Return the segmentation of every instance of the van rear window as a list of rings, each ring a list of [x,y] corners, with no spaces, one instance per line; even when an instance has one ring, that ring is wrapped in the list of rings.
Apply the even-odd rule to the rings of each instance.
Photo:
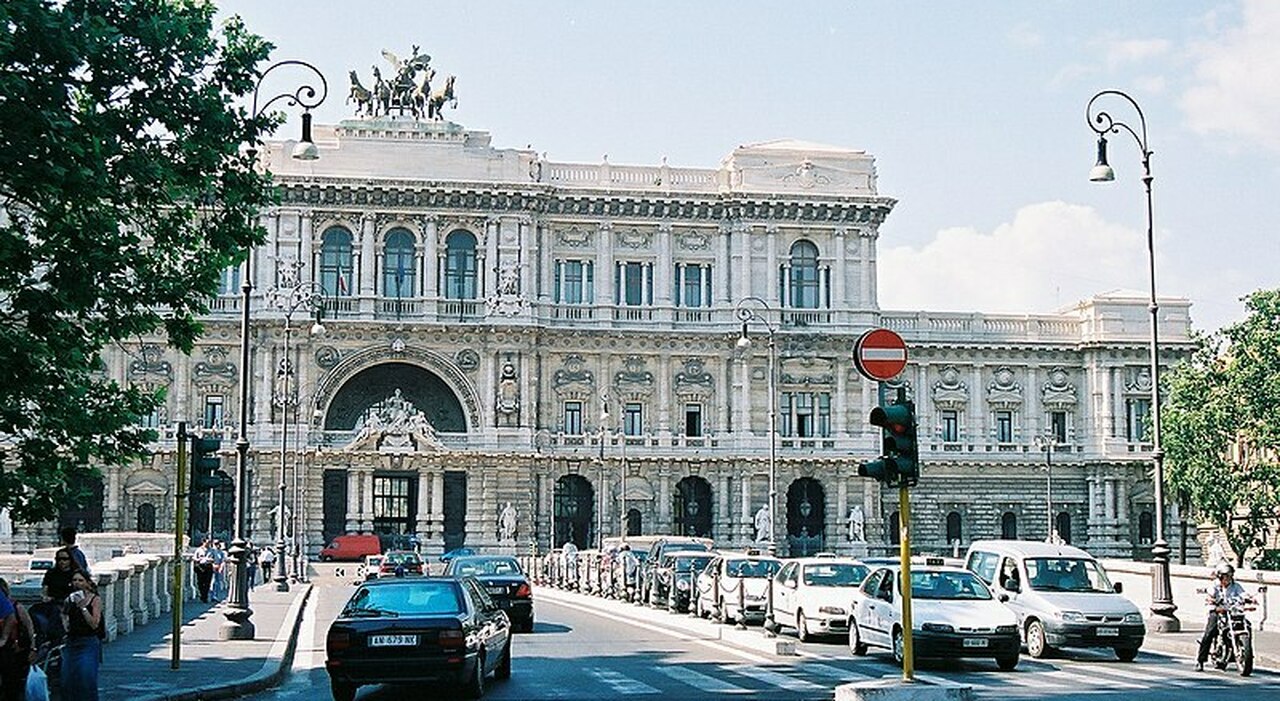
[[[989,585],[994,581],[998,566],[999,556],[993,553],[981,551],[974,551],[970,553],[966,568],[973,572],[986,583]]]

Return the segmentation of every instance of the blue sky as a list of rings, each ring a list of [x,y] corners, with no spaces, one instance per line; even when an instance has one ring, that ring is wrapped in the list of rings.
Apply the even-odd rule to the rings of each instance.
[[[1136,99],[1147,116],[1154,179],[1158,290],[1161,296],[1189,298],[1195,327],[1209,331],[1242,317],[1241,295],[1280,284],[1280,2],[1056,1],[1030,2],[1010,0],[766,2],[734,1],[572,2],[220,0],[217,4],[278,46],[273,59],[298,58],[317,64],[330,81],[330,95],[316,119],[330,124],[351,115],[345,100],[350,69],[367,85],[373,64],[387,70],[381,49],[404,56],[418,43],[441,75],[456,74],[457,109],[447,115],[467,128],[490,131],[495,147],[532,147],[553,160],[618,163],[714,167],[739,144],[789,137],[865,150],[877,157],[880,193],[900,201],[880,232],[880,304],[884,309],[1032,313],[1050,312],[1101,291],[1148,289],[1145,209],[1138,147],[1126,135],[1113,136],[1110,155],[1118,180],[1104,185],[1087,182],[1097,139],[1084,118],[1087,100],[1100,89],[1123,89]],[[1137,115],[1112,102],[1116,117],[1137,125]]]

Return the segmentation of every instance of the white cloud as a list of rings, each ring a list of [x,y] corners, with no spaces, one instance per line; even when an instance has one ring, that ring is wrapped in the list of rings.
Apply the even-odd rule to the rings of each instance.
[[[1107,63],[1113,67],[1125,64],[1139,62],[1165,54],[1170,49],[1171,43],[1164,39],[1129,39],[1110,42],[1107,48]]]
[[[1225,29],[1212,41],[1199,44],[1194,47],[1197,64],[1194,71],[1194,84],[1183,94],[1182,105],[1191,128],[1200,133],[1220,133],[1280,151],[1280,130],[1275,129],[1280,118],[1280,3],[1263,0],[1245,0],[1241,25]]]
[[[1119,288],[1144,289],[1146,284],[1146,255],[1145,234],[1104,220],[1090,207],[1054,201],[1023,206],[1009,223],[1000,224],[990,234],[966,227],[944,229],[921,249],[881,246],[878,256],[879,301],[881,308],[893,310],[973,311],[1005,313],[1047,313],[1099,293]]]
[[[1014,45],[1025,48],[1032,48],[1040,46],[1044,40],[1042,35],[1029,23],[1021,23],[1014,27],[1008,32],[1007,37]]]

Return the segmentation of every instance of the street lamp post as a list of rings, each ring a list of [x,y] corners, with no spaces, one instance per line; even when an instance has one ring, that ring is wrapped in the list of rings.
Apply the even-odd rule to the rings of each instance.
[[[322,336],[325,330],[321,320],[323,305],[323,294],[315,282],[301,280],[302,260],[291,259],[278,264],[278,282],[268,293],[268,302],[283,313],[285,320],[282,357],[279,364],[278,374],[281,382],[281,390],[275,401],[282,411],[282,423],[278,493],[277,559],[279,564],[274,579],[277,591],[289,591],[289,580],[285,565],[286,529],[285,510],[287,485],[285,477],[285,469],[288,453],[288,441],[290,410],[298,407],[298,397],[290,392],[290,378],[293,372],[290,350],[293,314],[303,308],[316,315],[311,330],[313,336]],[[297,514],[293,513],[295,534]],[[294,568],[298,567],[295,548]],[[295,464],[295,481],[299,466]]]
[[[219,634],[221,639],[254,639],[255,632],[249,600],[246,562],[247,550],[245,538],[249,506],[248,461],[249,442],[247,435],[249,404],[250,345],[250,309],[252,286],[252,248],[246,252],[241,288],[241,346],[239,376],[239,411],[238,420],[234,535],[228,555],[232,566],[233,584],[224,614],[227,620],[220,626]],[[257,119],[269,107],[278,101],[303,108],[302,137],[290,155],[296,160],[316,160],[319,154],[311,138],[311,111],[327,98],[327,82],[317,67],[303,61],[287,60],[272,64],[260,74],[254,88],[250,117]],[[302,83],[295,91],[276,94],[259,107],[259,92],[264,79],[274,70],[286,66],[297,66],[311,71],[320,81],[319,91],[309,83]],[[248,150],[252,158],[258,152],[255,145]]]
[[[1146,197],[1148,267],[1150,287],[1149,309],[1151,324],[1149,351],[1150,359],[1153,479],[1154,485],[1156,539],[1152,547],[1153,573],[1151,615],[1148,624],[1156,632],[1178,632],[1181,624],[1174,614],[1177,608],[1172,598],[1169,564],[1170,549],[1165,539],[1163,453],[1161,441],[1161,418],[1158,327],[1153,224],[1151,157],[1144,114],[1135,100],[1126,93],[1116,90],[1103,90],[1094,95],[1087,104],[1086,116],[1089,126],[1098,136],[1098,161],[1089,174],[1090,181],[1107,182],[1114,180],[1114,171],[1108,163],[1106,134],[1127,133],[1133,137],[1141,153],[1144,172],[1142,179]],[[1139,132],[1124,122],[1115,120],[1109,112],[1094,107],[1104,96],[1118,98],[1128,103],[1136,113],[1139,121]]]
[[[751,341],[747,331],[750,323],[759,323],[765,327],[767,334],[768,364],[768,435],[769,445],[768,468],[769,490],[767,507],[769,519],[768,548],[771,555],[777,555],[777,520],[776,497],[777,493],[776,474],[777,411],[776,406],[776,336],[777,326],[759,312],[772,313],[772,308],[763,299],[753,296],[744,297],[737,305],[735,312],[741,324],[741,332],[736,345],[741,352],[751,347]]]
[[[1055,542],[1055,529],[1052,494],[1052,471],[1051,460],[1052,452],[1058,444],[1056,435],[1047,434],[1045,435],[1035,435],[1034,442],[1036,449],[1045,451],[1046,461],[1046,497],[1047,519],[1047,542]]]

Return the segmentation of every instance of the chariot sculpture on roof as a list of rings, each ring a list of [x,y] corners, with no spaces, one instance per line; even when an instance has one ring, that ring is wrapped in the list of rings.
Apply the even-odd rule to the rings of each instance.
[[[433,92],[431,84],[436,72],[430,65],[431,57],[420,52],[420,45],[413,45],[410,57],[402,59],[388,50],[382,50],[382,55],[392,67],[385,79],[377,64],[372,67],[372,80],[369,87],[364,86],[354,69],[349,72],[351,84],[347,104],[355,103],[355,117],[370,118],[409,114],[415,119],[443,120],[442,111],[445,105],[456,108],[457,101],[453,91],[455,76],[447,76],[442,87]]]

